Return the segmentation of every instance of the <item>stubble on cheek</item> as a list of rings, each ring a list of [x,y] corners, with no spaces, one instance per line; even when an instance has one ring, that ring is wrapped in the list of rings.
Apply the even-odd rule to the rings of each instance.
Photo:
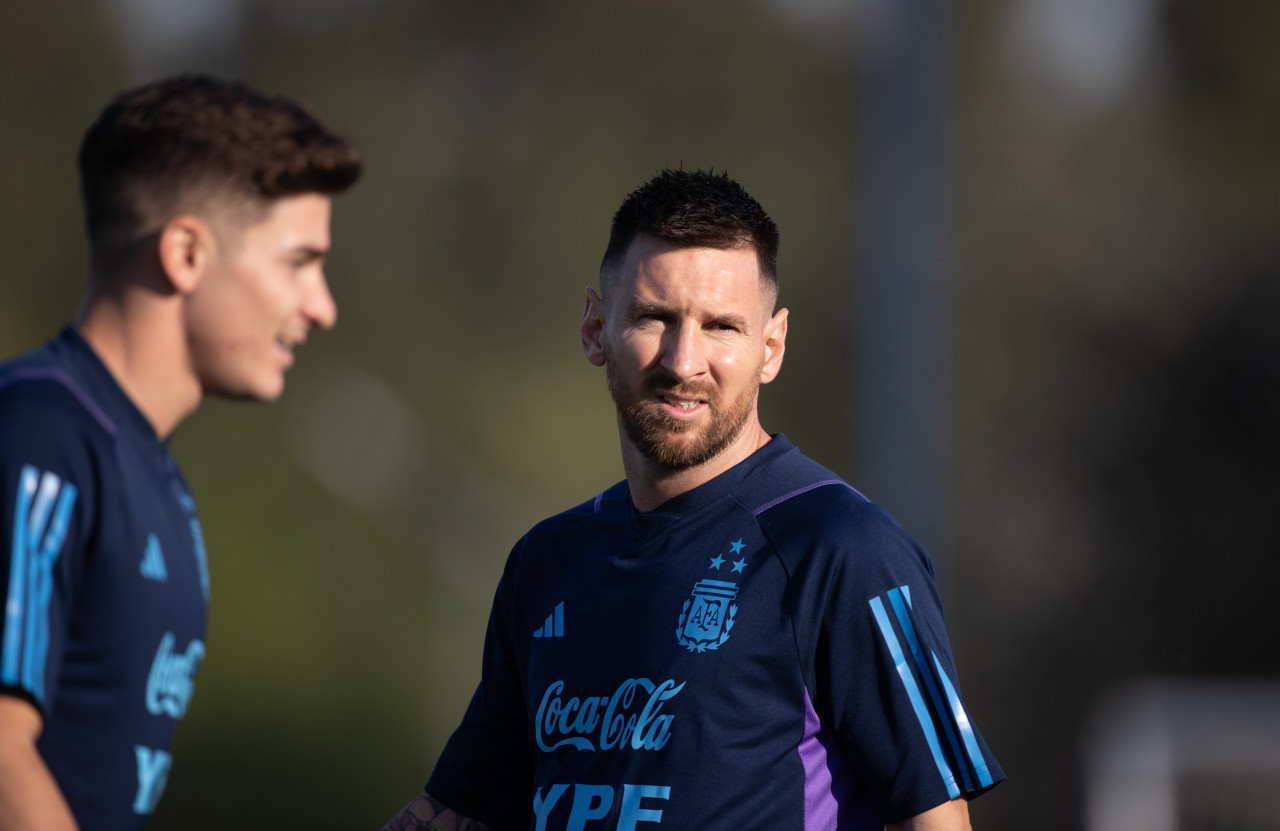
[[[718,455],[740,435],[751,413],[754,401],[754,389],[748,389],[725,410],[716,389],[706,384],[683,384],[663,371],[638,379],[634,390],[609,358],[606,349],[606,378],[625,433],[628,438],[644,457],[654,464],[673,471],[683,470],[703,464]],[[659,390],[704,400],[708,408],[707,416],[698,422],[676,419],[663,412],[656,399]]]

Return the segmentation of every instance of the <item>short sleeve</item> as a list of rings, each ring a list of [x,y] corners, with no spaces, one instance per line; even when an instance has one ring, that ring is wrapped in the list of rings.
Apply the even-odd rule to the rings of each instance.
[[[534,764],[529,745],[529,719],[512,633],[512,600],[515,578],[515,562],[521,546],[517,547],[497,588],[484,643],[481,680],[459,727],[449,739],[426,786],[426,791],[452,810],[500,831],[516,831],[529,827]]]
[[[0,390],[0,594],[5,599],[0,624],[0,687],[33,699],[47,719],[49,703],[56,695],[68,622],[83,569],[86,538],[90,532],[95,470],[92,430],[102,429],[83,420],[71,395],[56,382],[36,380],[12,384]]]
[[[794,592],[799,646],[816,710],[886,822],[900,821],[960,796],[982,793],[1005,777],[964,708],[930,560],[924,549],[881,509],[845,488],[824,488],[772,518],[771,537],[785,541],[794,562]]]

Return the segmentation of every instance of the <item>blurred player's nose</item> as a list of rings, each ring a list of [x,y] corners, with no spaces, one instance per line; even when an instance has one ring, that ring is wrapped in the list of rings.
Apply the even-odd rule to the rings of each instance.
[[[336,302],[332,295],[322,272],[317,272],[316,277],[308,282],[305,292],[302,310],[311,324],[325,330],[330,329],[335,325],[337,316]]]

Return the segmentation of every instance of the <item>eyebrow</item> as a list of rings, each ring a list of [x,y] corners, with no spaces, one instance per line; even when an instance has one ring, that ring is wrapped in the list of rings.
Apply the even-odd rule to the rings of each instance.
[[[649,314],[671,314],[671,310],[667,307],[657,303],[646,301],[634,300],[628,304],[627,311],[629,315],[637,317]]]
[[[291,250],[290,256],[300,256],[309,261],[318,260],[322,260],[328,255],[328,250],[306,245],[300,245]]]

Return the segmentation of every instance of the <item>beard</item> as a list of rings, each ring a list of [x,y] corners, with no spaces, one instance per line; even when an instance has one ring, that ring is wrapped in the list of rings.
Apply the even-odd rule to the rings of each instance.
[[[698,466],[718,456],[741,434],[753,411],[759,384],[753,384],[732,401],[723,402],[710,384],[681,383],[667,372],[660,370],[641,380],[639,391],[632,391],[606,354],[606,378],[625,434],[644,457],[656,466],[675,472]],[[710,415],[699,424],[672,418],[661,410],[654,398],[659,391],[706,401]]]

